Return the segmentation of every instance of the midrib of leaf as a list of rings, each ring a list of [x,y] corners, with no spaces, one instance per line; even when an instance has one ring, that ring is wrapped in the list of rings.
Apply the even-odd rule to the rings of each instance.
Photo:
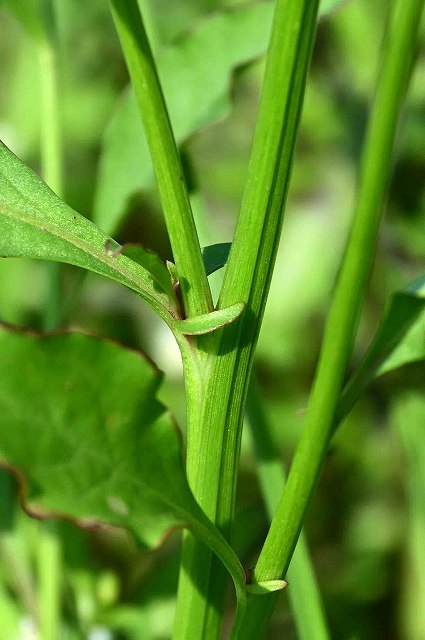
[[[6,204],[0,203],[0,210],[5,217],[25,224],[38,231],[49,233],[73,246],[107,267],[107,271],[87,265],[82,259],[70,261],[66,256],[58,257],[57,260],[84,267],[110,277],[121,282],[136,292],[149,303],[168,324],[173,324],[173,315],[169,307],[170,302],[165,294],[156,294],[152,286],[160,286],[154,276],[132,261],[124,256],[109,256],[106,249],[96,250],[91,242],[68,232],[63,228],[53,224],[50,220],[46,219],[40,224],[40,217],[36,215],[32,216],[15,206]],[[125,266],[127,261],[132,268]],[[3,254],[8,250],[4,248]],[[76,212],[74,215],[81,217]],[[109,240],[105,235],[105,241]],[[26,256],[30,252],[25,252]]]

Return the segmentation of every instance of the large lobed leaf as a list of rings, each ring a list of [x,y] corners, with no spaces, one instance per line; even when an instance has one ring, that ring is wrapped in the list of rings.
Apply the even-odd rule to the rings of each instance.
[[[230,109],[229,87],[233,69],[265,54],[268,43],[275,2],[266,2],[244,5],[236,9],[216,13],[200,22],[198,26],[160,54],[157,61],[158,69],[177,143],[181,143],[195,132],[225,116]],[[153,182],[153,171],[148,148],[135,98],[131,89],[127,88],[121,96],[104,137],[94,209],[94,221],[108,233],[114,233],[120,225],[129,200],[134,193],[150,187]],[[341,4],[341,0],[324,0],[321,9],[322,15]]]
[[[189,527],[218,553],[232,574],[240,594],[244,592],[244,575],[235,554],[203,513],[190,492],[183,467],[179,439],[171,417],[154,396],[162,377],[154,365],[141,354],[116,344],[77,333],[39,337],[31,334],[15,332],[3,326],[0,331],[0,459],[3,464],[14,469],[21,481],[22,498],[27,510],[36,516],[61,515],[87,525],[102,523],[128,528],[144,543],[150,546],[158,544],[165,532],[173,527]]]

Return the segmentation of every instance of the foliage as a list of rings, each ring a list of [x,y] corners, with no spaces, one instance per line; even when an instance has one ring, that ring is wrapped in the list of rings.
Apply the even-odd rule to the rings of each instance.
[[[98,1],[76,8],[75,0],[3,1],[0,11],[7,25],[0,42],[5,92],[1,99],[0,145],[0,256],[0,363],[0,461],[5,470],[0,474],[0,613],[6,638],[17,637],[25,624],[36,626],[42,640],[89,637],[161,638],[172,637],[220,638],[223,621],[237,639],[264,637],[275,605],[270,638],[297,630],[299,638],[376,637],[377,629],[420,640],[424,628],[415,618],[424,586],[414,567],[423,557],[422,452],[421,426],[425,352],[423,250],[423,149],[414,142],[423,132],[423,55],[418,57],[407,100],[380,244],[376,237],[391,171],[394,135],[406,89],[423,2],[370,4],[363,0],[323,2],[299,132],[298,128],[319,3],[290,0],[239,3],[223,0],[184,1],[181,6],[132,0]],[[396,554],[407,573],[401,588],[391,581],[390,564]],[[38,527],[15,509],[17,494],[27,514],[56,522]],[[379,617],[378,606],[398,601],[402,615]],[[284,579],[302,525],[307,529],[314,563],[303,533],[289,568],[289,590]],[[242,431],[245,396],[255,455]],[[224,602],[230,572],[238,602]],[[167,373],[163,384],[161,373],[140,351],[146,349]],[[248,388],[255,347],[257,385]],[[286,482],[282,463],[296,453]],[[299,410],[309,404],[301,439]],[[181,556],[176,548],[180,528],[185,528]],[[180,352],[177,356],[164,327],[171,330]],[[347,216],[357,181],[353,221]],[[376,96],[365,129],[366,113],[371,94]],[[166,405],[171,407],[183,429],[182,437]],[[289,214],[278,246],[285,207]],[[182,357],[185,393],[177,359]],[[258,116],[248,163],[255,112]],[[286,207],[293,154],[295,163]],[[90,337],[93,332],[118,341]]]

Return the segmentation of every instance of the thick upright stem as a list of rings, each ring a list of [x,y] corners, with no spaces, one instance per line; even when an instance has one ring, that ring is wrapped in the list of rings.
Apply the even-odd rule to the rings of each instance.
[[[289,181],[292,157],[316,23],[318,1],[278,0],[248,174],[247,184],[229,263],[219,303],[221,309],[240,300],[247,305],[241,319],[208,337],[198,339],[198,351],[205,354],[201,364],[204,388],[201,395],[191,375],[187,375],[188,401],[189,426],[187,456],[187,472],[192,491],[206,513],[229,538],[231,534],[243,415],[253,353],[259,331],[276,255]],[[205,549],[188,534],[183,543],[183,564],[180,578],[174,638],[218,638],[220,634],[224,599],[227,581],[218,564]]]

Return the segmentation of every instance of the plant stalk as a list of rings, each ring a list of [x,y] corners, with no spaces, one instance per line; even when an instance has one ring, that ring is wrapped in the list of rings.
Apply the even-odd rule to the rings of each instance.
[[[330,640],[329,632],[319,587],[310,555],[306,538],[302,530],[290,564],[288,568],[287,577],[290,587],[288,592],[295,624],[298,634],[299,640]],[[278,506],[286,479],[286,475],[279,451],[275,443],[270,424],[255,376],[251,380],[246,407],[246,411],[254,446],[257,462],[257,469],[260,485],[268,515],[271,521]]]
[[[318,1],[278,0],[276,8],[246,186],[231,253],[218,306],[222,308],[241,301],[246,304],[246,310],[238,320],[227,327],[197,341],[197,355],[189,348],[182,347],[186,383],[188,416],[187,473],[192,492],[206,513],[229,540],[231,536],[243,414],[253,354],[257,340],[274,264],[282,223],[297,129],[316,24]],[[223,605],[228,580],[220,565],[203,546],[188,533],[184,537],[174,636],[175,639],[192,638],[220,638],[223,613]]]
[[[310,502],[321,471],[332,431],[336,408],[354,341],[360,311],[372,267],[384,197],[392,166],[392,153],[399,112],[410,75],[424,0],[395,0],[383,49],[381,68],[374,102],[364,145],[357,200],[351,231],[328,318],[316,375],[302,433],[282,496],[263,548],[254,571],[255,581],[279,578],[286,573]],[[256,640],[263,637],[277,597],[263,598],[248,596],[248,603],[244,617],[233,637]]]
[[[196,316],[207,313],[213,309],[211,294],[205,270],[180,158],[155,63],[140,11],[136,0],[110,0],[112,13],[122,46],[141,115],[156,175],[166,223],[179,276],[186,317]]]

